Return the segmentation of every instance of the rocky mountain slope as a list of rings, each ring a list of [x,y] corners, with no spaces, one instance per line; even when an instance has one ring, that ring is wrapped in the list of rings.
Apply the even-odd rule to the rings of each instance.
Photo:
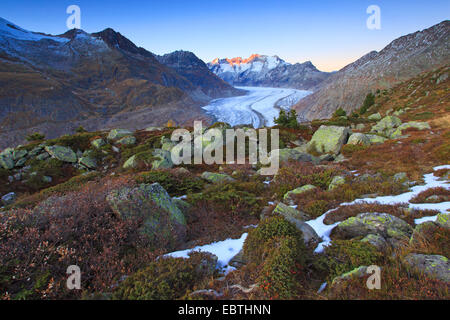
[[[89,34],[81,30],[72,30],[58,36],[50,36],[25,30],[3,19],[0,19],[0,141],[8,143],[19,141],[23,138],[24,129],[40,130],[52,137],[67,132],[72,123],[83,121],[86,127],[97,129],[117,120],[125,113],[141,112],[148,109],[152,114],[152,118],[161,124],[170,119],[165,111],[181,102],[186,108],[191,110],[191,115],[204,115],[199,107],[213,98],[239,94],[239,92],[213,74],[192,53],[183,63],[185,69],[191,69],[191,77],[188,72],[162,64],[152,53],[138,47],[119,33],[110,28],[98,33]],[[170,112],[177,122],[188,120],[182,111],[178,117],[176,113]],[[134,129],[155,123],[147,122],[133,122]],[[14,141],[9,134],[16,130]],[[154,117],[160,112],[160,117]]]
[[[393,85],[411,78],[421,73],[447,64],[450,60],[450,21],[446,20],[430,28],[407,35],[395,40],[379,52],[374,51],[369,53],[360,59],[337,72],[316,87],[313,94],[300,101],[295,107],[300,117],[311,120],[330,117],[336,109],[341,108],[347,111],[358,109],[369,92],[381,89],[392,87]]]
[[[323,81],[331,74],[319,71],[311,62],[292,64],[288,63],[276,56],[268,56],[255,54],[246,59],[239,58],[225,59],[217,59],[207,64],[211,71],[229,83],[236,86],[250,86],[273,87],[292,88],[296,89],[309,90]]]
[[[54,139],[35,138],[32,142],[0,152],[0,240],[0,299],[250,299],[321,299],[448,300],[450,257],[450,122],[449,66],[421,74],[392,88],[375,93],[374,103],[360,116],[339,114],[330,119],[315,121],[308,125],[280,121],[280,170],[273,176],[262,176],[259,165],[229,163],[223,164],[175,165],[169,155],[175,144],[169,139],[176,128],[163,127],[134,131],[119,129],[79,133]],[[83,290],[67,290],[66,266],[75,262],[83,272]],[[369,290],[367,286],[368,266],[378,266],[382,273],[381,289]],[[209,127],[222,130],[230,127],[222,122]],[[209,143],[205,138],[201,143],[206,148]]]

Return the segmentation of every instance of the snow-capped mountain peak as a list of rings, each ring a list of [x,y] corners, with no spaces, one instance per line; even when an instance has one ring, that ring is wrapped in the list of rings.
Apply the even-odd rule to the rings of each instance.
[[[318,71],[309,61],[302,64],[290,64],[275,55],[271,56],[255,54],[246,59],[240,57],[220,59],[218,57],[208,64],[209,69],[224,80],[233,85],[244,86],[281,87],[309,90],[326,78],[329,74]]]
[[[29,31],[22,28],[0,17],[0,36],[8,38],[12,38],[17,40],[32,41],[39,41],[44,39],[51,40],[58,42],[66,42],[69,40],[64,38],[46,35],[39,33]]]

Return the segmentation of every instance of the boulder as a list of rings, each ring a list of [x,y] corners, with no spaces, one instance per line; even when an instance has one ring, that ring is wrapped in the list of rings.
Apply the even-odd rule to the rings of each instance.
[[[389,244],[388,243],[381,235],[374,234],[370,234],[366,236],[360,241],[365,242],[366,242],[372,245],[378,249],[379,251],[384,252],[389,248]]]
[[[334,176],[330,184],[328,189],[331,190],[335,189],[336,188],[341,185],[345,184],[346,180],[345,181],[345,177],[341,176]]]
[[[107,138],[109,140],[117,140],[122,138],[126,136],[131,136],[132,134],[132,132],[128,130],[124,129],[114,129],[110,131]]]
[[[413,231],[411,226],[403,220],[394,216],[384,213],[361,213],[355,217],[351,217],[339,224],[335,229],[335,230],[340,237],[347,239],[358,237],[364,237],[370,234],[380,235],[390,242],[410,238]]]
[[[171,157],[171,153],[169,151],[160,149],[155,149],[152,154],[154,158],[156,158],[152,163],[152,168],[153,170],[164,169],[169,169],[173,167],[174,165]]]
[[[384,142],[389,139],[379,136],[380,135],[370,134],[366,134],[366,136],[369,140],[370,144],[380,144],[384,143]]]
[[[126,187],[113,191],[107,196],[107,200],[114,213],[121,219],[143,219],[143,223],[139,230],[140,233],[144,235],[150,240],[167,245],[172,248],[184,240],[186,232],[186,219],[182,212],[161,185],[156,183],[152,184],[142,184],[134,188]]]
[[[404,261],[407,266],[425,274],[427,277],[447,282],[450,282],[450,263],[446,257],[438,255],[428,255],[412,253],[404,257]]]
[[[42,153],[37,156],[36,157],[37,160],[42,161],[47,159],[51,156],[46,152],[44,152]]]
[[[367,271],[368,267],[366,266],[361,266],[359,267],[354,269],[337,277],[335,277],[332,281],[331,287],[337,288],[339,289],[348,281],[355,278],[362,278],[367,275]]]
[[[203,172],[201,176],[201,178],[209,182],[214,183],[218,183],[231,182],[235,181],[235,179],[226,174],[217,173],[207,172]]]
[[[13,150],[9,148],[4,150],[0,153],[0,166],[1,166],[5,169],[10,170],[14,168],[15,164],[13,154]]]
[[[247,263],[246,259],[245,259],[243,250],[242,249],[239,253],[230,260],[229,265],[236,268],[239,268],[243,266]]]
[[[125,161],[122,167],[124,168],[122,169],[132,169],[137,168],[138,164],[137,158],[136,155],[133,155]]]
[[[116,143],[118,145],[132,145],[136,144],[136,138],[134,136],[130,135],[119,139]]]
[[[73,150],[68,147],[59,146],[55,145],[56,146],[46,146],[45,149],[51,156],[61,161],[71,163],[76,163],[78,159],[76,154]]]
[[[328,126],[322,125],[314,134],[310,142],[308,143],[308,147],[310,150],[315,149],[316,152],[321,153],[327,153],[338,154],[340,151],[343,145],[347,142],[350,131],[347,127],[332,126]]]
[[[316,187],[312,185],[304,185],[304,186],[297,188],[288,192],[284,195],[284,201],[289,202],[287,203],[292,204],[292,199],[290,198],[294,195],[302,194],[303,193],[316,189]]]
[[[370,120],[378,121],[382,119],[382,117],[380,113],[375,113],[368,116],[369,121]]]
[[[13,157],[14,161],[16,161],[20,160],[24,158],[28,155],[28,151],[23,149],[19,149],[21,150],[14,150],[13,153]]]
[[[11,192],[1,197],[1,199],[2,203],[6,206],[11,204],[14,203],[17,197],[15,193],[13,192]]]
[[[279,149],[279,162],[285,162],[291,160],[293,160],[301,162],[311,162],[314,158],[309,154],[308,153],[297,150],[297,148],[291,149],[287,148],[285,149]]]
[[[95,159],[92,157],[88,156],[84,156],[80,158],[78,162],[79,164],[84,166],[90,169],[94,169],[97,167],[97,163]]]
[[[362,145],[366,146],[371,144],[370,140],[365,134],[361,133],[355,133],[351,135],[350,136],[347,143],[347,144],[356,145]]]
[[[394,116],[387,116],[381,120],[375,125],[372,128],[372,132],[374,132],[386,135],[386,136],[390,136],[395,130],[398,126],[400,126],[402,122],[401,121],[398,117]]]
[[[431,130],[431,129],[430,125],[426,122],[422,122],[413,121],[405,123],[404,123],[399,126],[390,136],[391,138],[395,139],[403,137],[402,135],[402,131],[410,128],[414,128],[418,130]]]
[[[101,138],[97,138],[99,139],[94,139],[96,140],[91,141],[91,145],[96,148],[97,148],[97,149],[102,147],[102,146],[106,145],[106,142]]]
[[[273,211],[273,215],[274,214],[282,215],[285,219],[289,221],[293,219],[301,221],[305,221],[310,220],[310,217],[306,214],[289,206],[285,205],[285,204],[280,202],[278,204]]]

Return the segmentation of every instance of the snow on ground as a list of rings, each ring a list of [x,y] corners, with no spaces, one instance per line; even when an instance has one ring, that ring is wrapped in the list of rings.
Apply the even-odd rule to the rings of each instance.
[[[240,89],[247,91],[247,94],[243,96],[224,98],[214,100],[202,108],[215,117],[219,121],[228,123],[233,126],[238,125],[252,124],[256,128],[264,126],[273,126],[275,117],[279,115],[279,107],[286,109],[297,103],[301,99],[312,92],[294,89],[274,88],[252,87],[236,87]]]
[[[194,252],[208,252],[217,256],[218,258],[218,263],[219,267],[224,268],[228,271],[234,269],[228,265],[231,259],[241,251],[246,238],[249,233],[245,233],[238,239],[228,239],[224,241],[218,242],[213,243],[202,246],[198,246],[194,248],[175,252],[164,255],[175,258],[189,258],[189,253]]]
[[[413,197],[421,192],[430,188],[443,187],[450,190],[449,181],[440,181],[432,174],[426,174],[424,177],[425,184],[421,186],[415,186],[408,192],[395,196],[387,196],[372,198],[358,199],[352,202],[347,203],[343,203],[339,206],[346,206],[363,202],[372,203],[377,202],[385,204],[408,203],[410,208],[438,210],[441,212],[447,212],[450,208],[450,202],[417,204],[410,204],[409,202]],[[231,259],[242,250],[246,238],[249,233],[244,233],[240,239],[228,239],[224,241],[212,243],[207,245],[195,247],[196,248],[166,254],[166,256],[177,258],[188,258],[189,253],[198,251],[211,253],[217,256],[219,266],[227,272],[235,269],[228,265]],[[327,225],[323,222],[327,215],[337,210],[340,207],[329,210],[321,216],[312,220],[306,221],[307,224],[313,228],[322,240],[314,251],[317,253],[323,252],[325,246],[329,245],[331,241],[330,236],[331,232],[341,221],[331,225]],[[431,217],[425,217],[415,220],[415,224],[419,224],[428,221],[436,221],[436,216]],[[445,168],[450,169],[450,165],[435,167],[434,171]],[[273,205],[273,202],[268,203]]]
[[[425,184],[423,185],[412,187],[410,191],[396,196],[384,196],[373,198],[358,199],[348,203],[343,203],[339,206],[347,206],[364,202],[367,203],[394,204],[401,203],[407,203],[411,209],[430,210],[437,210],[442,213],[446,213],[450,208],[450,202],[434,203],[414,204],[408,203],[412,198],[418,194],[430,188],[442,187],[450,190],[449,181],[440,180],[431,173],[424,175],[424,180]],[[315,250],[315,252],[322,252],[325,246],[329,244],[331,240],[329,238],[331,231],[341,222],[338,222],[332,225],[328,225],[324,224],[324,220],[328,214],[338,209],[336,208],[328,211],[324,214],[316,219],[305,222],[312,227],[323,241],[318,246]],[[425,217],[415,220],[415,224],[419,224],[428,221],[435,221],[438,216],[434,216],[430,217]],[[442,169],[450,169],[450,165],[446,165],[442,166],[434,167],[434,171]]]
[[[53,40],[54,41],[64,43],[69,41],[69,39],[52,36],[48,36],[36,33],[23,29],[16,25],[4,19],[0,18],[0,35],[5,37],[14,38],[19,40],[34,41],[39,41],[45,39]]]

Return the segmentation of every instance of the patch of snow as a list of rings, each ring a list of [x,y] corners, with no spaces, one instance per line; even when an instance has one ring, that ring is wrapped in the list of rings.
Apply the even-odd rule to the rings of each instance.
[[[4,19],[0,18],[0,36],[17,39],[17,40],[32,41],[38,41],[46,39],[48,40],[52,40],[56,42],[63,43],[69,42],[69,39],[59,37],[42,35],[42,34],[31,32],[20,27]]]
[[[324,247],[330,244],[331,240],[329,236],[332,230],[342,222],[336,222],[335,224],[329,225],[324,224],[324,220],[328,214],[336,211],[339,207],[362,203],[376,203],[391,205],[402,203],[408,204],[409,208],[421,210],[436,210],[442,213],[446,213],[450,208],[450,202],[414,204],[408,203],[411,199],[420,193],[430,188],[442,187],[450,191],[450,186],[448,181],[441,181],[432,174],[425,174],[424,177],[425,184],[423,185],[412,187],[408,192],[394,196],[383,196],[372,198],[357,199],[351,202],[343,203],[337,208],[332,209],[328,211],[321,216],[313,220],[307,221],[305,222],[311,226],[322,239],[322,241],[315,250],[316,253],[323,252]],[[437,216],[415,219],[415,223],[418,224],[428,221],[435,221]],[[450,169],[450,165],[441,166],[435,167],[433,170]]]
[[[228,271],[233,270],[228,265],[231,259],[239,253],[242,249],[246,238],[249,233],[245,233],[238,239],[229,239],[219,242],[212,243],[202,246],[198,246],[194,248],[181,251],[174,252],[164,255],[166,256],[176,258],[189,258],[189,253],[194,252],[208,252],[217,256],[218,258],[218,267],[224,268]]]

